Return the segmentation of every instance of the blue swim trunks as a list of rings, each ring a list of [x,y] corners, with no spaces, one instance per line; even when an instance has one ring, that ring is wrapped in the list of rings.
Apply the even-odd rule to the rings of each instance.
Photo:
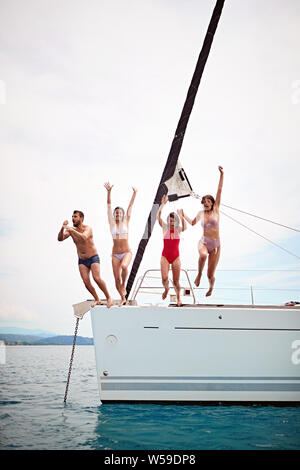
[[[100,259],[98,254],[95,255],[85,260],[84,260],[80,258],[79,257],[78,264],[83,264],[89,268],[91,267],[91,264],[95,263],[99,263],[100,265]]]

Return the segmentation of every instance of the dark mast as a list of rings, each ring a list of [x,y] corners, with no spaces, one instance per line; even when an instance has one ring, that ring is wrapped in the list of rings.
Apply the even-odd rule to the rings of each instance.
[[[208,28],[196,66],[183,108],[172,143],[170,151],[153,204],[151,211],[148,218],[143,236],[139,244],[138,248],[128,280],[126,288],[127,292],[126,298],[128,298],[138,270],[143,257],[144,252],[151,235],[155,223],[158,210],[161,202],[162,196],[168,192],[168,188],[164,183],[173,176],[177,163],[188,122],[194,103],[200,82],[213,40],[214,36],[221,14],[225,0],[217,0]]]

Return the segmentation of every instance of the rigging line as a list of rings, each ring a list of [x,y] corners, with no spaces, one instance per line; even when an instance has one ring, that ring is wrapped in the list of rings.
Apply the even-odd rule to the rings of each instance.
[[[221,205],[223,206],[234,210],[251,216],[269,222],[283,227],[297,232],[300,232],[300,230],[278,223],[262,217],[249,213],[245,211],[234,208],[230,206],[226,205],[222,203]]]
[[[298,259],[300,259],[300,257],[297,255],[282,247],[271,240],[262,235],[238,221],[230,216],[226,214],[222,211],[219,212],[234,221],[240,225],[244,227],[250,231],[261,237],[269,242],[275,246],[279,248]]]
[[[223,206],[237,211],[265,221],[272,223],[297,232],[300,232],[300,230],[281,224],[277,222],[272,221],[269,219],[264,218],[247,212],[242,210],[237,209],[222,203],[220,204]],[[191,196],[197,199],[201,199],[203,198],[193,191],[191,191]]]
[[[248,269],[231,269],[223,268],[225,269],[219,268],[218,267],[218,272],[223,272],[227,271],[232,272],[300,272],[300,270],[298,269],[265,269],[261,268],[257,269],[252,268]],[[193,271],[198,272],[198,269],[188,269],[188,271]]]

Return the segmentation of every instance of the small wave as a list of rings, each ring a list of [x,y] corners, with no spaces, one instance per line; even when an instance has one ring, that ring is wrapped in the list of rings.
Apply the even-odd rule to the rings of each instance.
[[[256,447],[267,448],[275,447],[271,444],[255,444]]]

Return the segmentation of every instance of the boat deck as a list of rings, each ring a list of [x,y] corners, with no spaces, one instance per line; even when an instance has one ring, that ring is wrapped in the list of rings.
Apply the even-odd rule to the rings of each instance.
[[[129,300],[126,304],[121,307],[122,309],[133,306],[138,307],[149,308],[166,308],[170,307],[173,308],[195,308],[199,309],[216,308],[241,309],[262,309],[285,310],[289,309],[294,310],[300,310],[300,304],[292,305],[282,305],[244,304],[211,304],[189,303],[184,303],[179,307],[178,307],[176,303],[171,303],[167,305],[163,306],[159,306],[154,304],[139,305],[136,300]],[[101,299],[101,304],[96,307],[106,306],[106,299]],[[121,300],[113,300],[113,306],[118,306],[120,301]],[[87,302],[93,302],[90,298]]]
[[[179,307],[175,304],[170,303],[167,307],[175,307],[180,308],[184,307],[197,308],[235,308],[239,309],[244,308],[249,309],[274,309],[278,310],[282,309],[285,310],[287,309],[300,310],[300,305],[291,306],[289,305],[256,305],[248,304],[250,305],[240,304],[184,304],[183,303],[181,307]]]

